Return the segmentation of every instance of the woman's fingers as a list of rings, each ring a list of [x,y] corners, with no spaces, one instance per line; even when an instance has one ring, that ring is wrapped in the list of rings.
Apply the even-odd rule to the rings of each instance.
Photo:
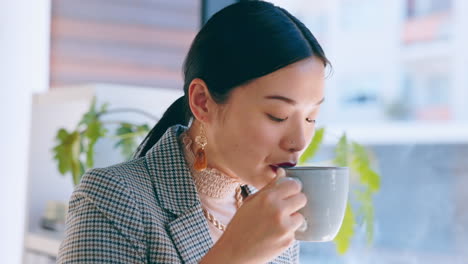
[[[304,216],[300,213],[298,212],[294,212],[290,217],[290,222],[293,230],[297,230],[302,229],[304,232],[304,230],[306,227],[304,229],[304,224],[306,224]]]
[[[273,179],[265,186],[260,190],[263,192],[265,192],[276,187],[278,183],[279,182],[283,179],[281,178],[285,178],[286,174],[284,169],[280,168],[279,167],[276,173],[276,177]]]
[[[302,188],[302,184],[301,183],[298,179],[289,177],[284,177],[279,179],[276,183],[275,187],[271,190],[274,191],[278,197],[284,200],[300,192]]]
[[[307,198],[304,193],[301,192],[286,199],[282,202],[284,205],[284,209],[287,213],[292,214],[303,208],[307,203]]]
[[[284,169],[280,167],[279,169],[278,167],[276,174],[277,172],[277,178],[282,178],[286,176],[286,173]]]

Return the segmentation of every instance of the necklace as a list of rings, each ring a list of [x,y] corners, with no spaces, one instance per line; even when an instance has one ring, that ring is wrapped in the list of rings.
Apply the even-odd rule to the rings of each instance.
[[[202,210],[207,220],[211,223],[218,229],[224,232],[226,229],[226,225],[223,224],[216,219],[206,208],[202,206]],[[236,206],[238,210],[242,204],[243,200],[242,193],[242,189],[240,185],[236,188]]]

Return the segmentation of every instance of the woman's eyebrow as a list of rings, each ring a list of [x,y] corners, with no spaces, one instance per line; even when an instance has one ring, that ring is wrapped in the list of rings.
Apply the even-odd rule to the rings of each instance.
[[[289,104],[294,105],[296,104],[296,100],[295,102],[294,100],[283,96],[277,95],[269,95],[271,96],[266,96],[264,97],[265,99],[278,100],[285,102]]]
[[[285,102],[289,104],[294,105],[296,104],[296,101],[294,100],[293,99],[278,95],[269,95],[271,96],[266,96],[264,97],[265,99],[278,100]],[[317,106],[323,103],[325,99],[326,98],[322,98],[319,102],[315,104]]]

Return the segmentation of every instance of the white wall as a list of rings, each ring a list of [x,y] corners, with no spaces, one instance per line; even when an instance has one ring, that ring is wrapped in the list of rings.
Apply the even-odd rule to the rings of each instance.
[[[0,1],[0,125],[0,150],[0,166],[2,170],[2,189],[0,193],[0,254],[2,263],[20,263],[22,258],[23,240],[25,224],[29,137],[31,102],[31,91],[47,91],[48,67],[47,51],[49,36],[43,33],[49,28],[50,1],[46,0],[29,1],[25,0],[16,0],[14,1]]]

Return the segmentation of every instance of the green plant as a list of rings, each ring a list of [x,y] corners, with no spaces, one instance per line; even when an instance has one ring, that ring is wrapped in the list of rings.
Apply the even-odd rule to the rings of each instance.
[[[380,188],[380,176],[372,167],[372,162],[370,152],[363,146],[353,141],[349,141],[345,133],[343,134],[334,148],[335,158],[330,162],[336,166],[349,167],[351,179],[350,190],[350,195],[343,222],[340,230],[334,241],[339,254],[344,254],[349,248],[351,244],[351,240],[354,235],[357,224],[356,219],[361,219],[365,226],[367,242],[370,244],[373,240],[374,228],[374,215],[373,196]],[[322,145],[325,133],[325,128],[319,128],[316,132],[312,141],[300,158],[299,164],[303,165],[314,157]],[[357,210],[357,215],[355,212],[355,207]]]
[[[137,146],[137,139],[142,136],[148,133],[150,127],[146,124],[135,124],[124,121],[103,121],[103,116],[116,113],[129,112],[140,114],[157,121],[157,118],[141,110],[130,108],[108,109],[108,104],[104,104],[99,108],[96,107],[96,99],[93,98],[90,108],[84,115],[74,130],[68,131],[62,127],[56,134],[57,145],[53,148],[54,158],[57,162],[59,172],[64,175],[70,172],[72,175],[73,182],[76,186],[80,181],[81,177],[86,170],[94,166],[94,147],[96,143],[100,138],[108,137],[118,140],[114,147],[120,148],[123,156],[127,159],[131,158],[133,152]],[[109,131],[105,126],[110,124],[117,125],[114,135],[109,135]]]

